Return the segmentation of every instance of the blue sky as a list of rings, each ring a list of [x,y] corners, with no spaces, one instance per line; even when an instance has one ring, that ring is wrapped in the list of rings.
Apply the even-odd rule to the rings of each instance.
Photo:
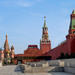
[[[27,48],[29,44],[37,44],[38,46],[40,45],[40,41],[42,34],[43,20],[45,19],[42,17],[46,16],[47,18],[47,24],[49,33],[49,37],[51,41],[52,48],[56,47],[58,45],[67,38],[64,37],[68,34],[69,25],[70,21],[70,15],[72,12],[72,11],[75,7],[75,0],[0,0],[0,47],[3,47],[4,45],[6,32],[8,35],[8,39],[10,47],[12,46],[10,45],[14,45],[15,49],[15,52],[18,53],[23,53],[23,51]]]

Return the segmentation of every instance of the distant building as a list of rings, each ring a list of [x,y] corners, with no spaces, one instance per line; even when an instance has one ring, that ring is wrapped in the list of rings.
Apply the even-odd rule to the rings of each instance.
[[[27,49],[25,51],[24,49],[24,54],[15,54],[14,60],[16,64],[19,63],[23,63],[31,61],[31,62],[34,61],[46,60],[50,60],[51,58],[51,56],[46,56],[42,54],[49,52],[51,49],[51,43],[49,39],[48,32],[48,28],[46,24],[46,17],[44,17],[44,24],[42,34],[42,39],[40,41],[40,50],[37,45],[29,45]]]
[[[25,51],[24,49],[24,54],[15,54],[14,47],[13,45],[10,50],[9,46],[7,36],[6,34],[6,39],[4,45],[4,50],[0,50],[0,60],[1,60],[5,63],[15,63],[13,64],[23,63],[35,61],[46,60],[56,59],[62,54],[60,53],[71,55],[73,53],[75,53],[75,11],[73,11],[71,15],[71,19],[70,23],[69,32],[67,36],[66,35],[66,40],[59,45],[55,48],[51,49],[51,42],[48,35],[48,28],[46,24],[46,17],[44,17],[44,24],[42,33],[42,37],[40,41],[40,50],[37,45],[28,45],[28,47]]]
[[[4,45],[4,50],[2,50],[0,51],[0,55],[1,59],[0,60],[1,60],[6,64],[8,64],[12,62],[13,61],[11,61],[13,57],[14,59],[14,47],[12,45],[11,50],[9,47],[7,33],[6,35],[6,39]]]

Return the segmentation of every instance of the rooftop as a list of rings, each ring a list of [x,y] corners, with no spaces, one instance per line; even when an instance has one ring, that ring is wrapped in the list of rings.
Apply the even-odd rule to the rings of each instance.
[[[38,48],[38,46],[36,45],[28,45],[28,48]]]

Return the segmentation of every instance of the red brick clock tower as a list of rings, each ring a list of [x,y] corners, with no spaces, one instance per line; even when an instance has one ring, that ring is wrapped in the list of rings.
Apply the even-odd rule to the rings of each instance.
[[[44,16],[44,24],[42,34],[42,39],[40,41],[40,51],[41,49],[43,53],[45,53],[49,51],[50,49],[51,51],[51,43],[49,39],[48,32],[48,28],[46,24],[46,16]]]

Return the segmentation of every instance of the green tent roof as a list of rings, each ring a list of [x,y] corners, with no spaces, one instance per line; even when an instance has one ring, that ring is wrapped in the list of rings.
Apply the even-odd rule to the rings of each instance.
[[[75,14],[75,10],[73,10],[72,14]]]
[[[70,27],[70,29],[75,29],[75,18],[71,18]],[[75,14],[75,10],[73,10],[72,14]]]

